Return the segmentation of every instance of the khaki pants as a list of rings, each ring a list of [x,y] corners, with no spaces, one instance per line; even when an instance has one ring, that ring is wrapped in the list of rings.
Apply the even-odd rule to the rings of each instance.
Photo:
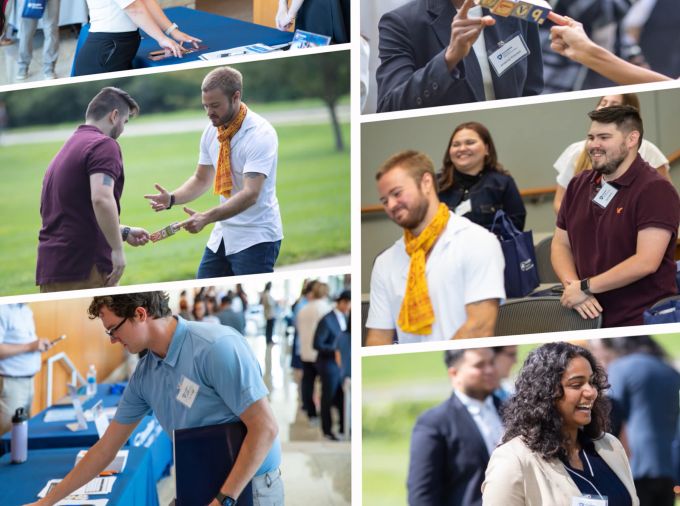
[[[43,293],[63,291],[82,289],[99,288],[106,286],[106,280],[107,276],[99,271],[95,265],[93,267],[88,278],[84,280],[59,282],[51,283],[43,285],[40,285],[40,292]]]
[[[23,407],[26,413],[29,415],[34,393],[33,378],[13,378],[0,376],[0,435],[11,430],[12,426],[12,419],[18,407]]]

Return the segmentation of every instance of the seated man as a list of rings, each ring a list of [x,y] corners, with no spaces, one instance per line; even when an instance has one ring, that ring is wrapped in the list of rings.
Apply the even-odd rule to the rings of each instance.
[[[540,94],[543,89],[543,69],[541,48],[536,24],[511,17],[479,17],[484,12],[481,7],[473,7],[473,0],[414,0],[384,15],[379,22],[379,57],[381,62],[376,73],[379,112],[465,103]],[[506,59],[502,69],[492,68],[499,60],[497,51],[501,45],[518,49],[514,56]]]
[[[504,260],[498,240],[490,232],[465,218],[454,215],[438,198],[433,163],[427,155],[414,151],[405,151],[388,158],[376,175],[380,199],[389,218],[404,229],[404,236],[376,259],[371,278],[370,308],[366,324],[368,330],[366,345],[392,344],[396,338],[399,343],[403,343],[489,336],[493,334],[499,303],[505,296],[504,283]]]

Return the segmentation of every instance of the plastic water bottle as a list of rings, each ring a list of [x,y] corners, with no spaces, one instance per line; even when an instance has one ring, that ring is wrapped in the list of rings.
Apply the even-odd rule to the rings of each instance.
[[[86,392],[88,396],[94,396],[97,392],[97,388],[96,369],[94,364],[90,364],[86,379],[87,381],[87,387]]]
[[[23,407],[21,407],[16,410],[15,414],[12,418],[11,443],[11,463],[24,463],[27,459],[27,447],[28,425],[28,416]]]

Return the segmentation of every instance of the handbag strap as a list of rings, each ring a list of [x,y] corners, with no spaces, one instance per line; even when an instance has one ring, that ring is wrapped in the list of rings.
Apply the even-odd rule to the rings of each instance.
[[[497,235],[510,237],[514,237],[520,235],[521,231],[517,228],[507,215],[504,210],[498,209],[495,214],[493,219],[491,228],[492,232]],[[497,223],[500,220],[498,233],[496,231]]]

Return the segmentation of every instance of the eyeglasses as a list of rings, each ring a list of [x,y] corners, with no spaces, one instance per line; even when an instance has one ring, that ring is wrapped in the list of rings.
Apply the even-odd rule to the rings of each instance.
[[[110,329],[105,329],[105,333],[108,335],[111,340],[115,339],[114,333],[123,325],[128,318],[124,318],[123,320],[112,328]]]

